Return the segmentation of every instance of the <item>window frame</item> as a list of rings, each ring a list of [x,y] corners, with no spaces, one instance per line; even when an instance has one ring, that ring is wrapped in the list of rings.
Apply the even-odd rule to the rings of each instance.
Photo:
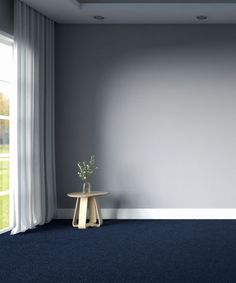
[[[15,80],[16,76],[14,60],[14,37],[11,35],[0,31],[0,43],[2,43],[11,46],[12,50],[12,61],[13,65],[12,76],[10,81],[5,81],[0,79],[0,84],[6,84],[10,91],[9,108],[10,109],[9,116],[5,115],[0,115],[0,121],[9,121],[9,153],[0,153],[0,157],[4,158],[4,157],[8,158],[9,162],[9,181],[10,185],[9,189],[4,191],[0,192],[0,197],[7,195],[9,196],[9,227],[4,228],[0,230],[0,234],[7,232],[11,230],[13,226],[13,188],[15,180],[13,184],[13,171],[15,171],[13,163],[17,161],[16,158],[16,119],[16,112],[15,114],[16,108],[16,91]]]

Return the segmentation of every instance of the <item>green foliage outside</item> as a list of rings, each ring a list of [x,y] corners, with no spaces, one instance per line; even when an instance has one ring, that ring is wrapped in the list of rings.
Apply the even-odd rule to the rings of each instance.
[[[1,142],[0,149],[0,192],[4,192],[9,190],[10,186],[9,181],[9,160],[7,155],[5,155],[9,153],[9,145],[5,145],[2,143],[8,143],[9,139],[9,120],[5,119],[1,119],[0,122],[0,144]],[[9,195],[0,195],[0,230],[9,227],[9,215],[10,217],[9,207],[10,203],[9,202]],[[0,90],[0,115],[7,116],[9,116],[9,97],[4,91]]]
[[[9,195],[3,195],[5,196],[0,196],[0,230],[9,227]],[[9,161],[0,157],[0,192],[9,190],[10,186],[9,185]],[[7,145],[0,145],[0,154],[8,154],[9,152],[9,146]]]
[[[3,191],[9,190],[9,161],[1,160],[1,157],[0,160],[0,192]]]
[[[9,152],[9,145],[0,145],[0,154],[8,154]]]
[[[6,159],[8,158],[1,158],[0,156],[0,192],[8,190],[10,186],[9,185],[9,160]],[[7,145],[0,145],[0,154],[8,154],[9,152],[9,146]]]
[[[9,98],[7,97],[8,96],[3,94],[5,93],[0,92],[0,115],[10,116],[9,115]]]
[[[9,227],[9,195],[4,195],[6,196],[1,196],[0,199],[0,230],[5,228]]]

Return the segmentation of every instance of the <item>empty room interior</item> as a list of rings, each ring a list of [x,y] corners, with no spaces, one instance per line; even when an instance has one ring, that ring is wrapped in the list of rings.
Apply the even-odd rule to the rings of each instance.
[[[202,283],[207,282],[236,283],[236,34],[236,0],[35,0],[0,0],[0,283],[56,282],[60,283],[155,282]]]

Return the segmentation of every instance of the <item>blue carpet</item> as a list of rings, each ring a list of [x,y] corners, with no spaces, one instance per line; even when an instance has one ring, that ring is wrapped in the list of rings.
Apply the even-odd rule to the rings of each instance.
[[[72,229],[70,221],[56,221],[23,234],[12,236],[8,234],[0,235],[0,282],[28,283],[61,282],[65,283],[108,282],[180,282],[201,282],[236,282],[236,221],[173,221],[166,221],[139,220],[135,221],[106,221],[100,229],[92,228],[85,230]]]

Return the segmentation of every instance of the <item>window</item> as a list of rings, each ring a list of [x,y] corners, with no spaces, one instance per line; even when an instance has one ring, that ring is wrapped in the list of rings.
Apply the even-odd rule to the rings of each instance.
[[[10,172],[11,152],[10,139],[11,117],[11,103],[13,92],[13,80],[14,76],[13,61],[13,40],[7,37],[0,34],[0,232],[6,231],[10,226],[10,203],[11,195]]]

